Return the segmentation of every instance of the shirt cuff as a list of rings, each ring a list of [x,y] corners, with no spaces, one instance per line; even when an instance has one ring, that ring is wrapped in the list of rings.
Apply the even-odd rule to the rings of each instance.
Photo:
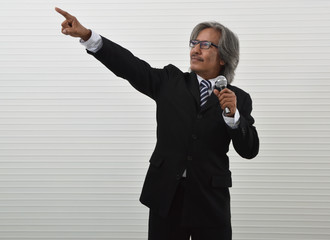
[[[103,42],[101,36],[97,33],[93,31],[92,32],[91,37],[86,41],[80,39],[80,43],[89,51],[95,53],[102,48],[103,44]]]
[[[234,116],[235,117],[228,117],[224,115],[224,112],[223,114],[223,118],[225,122],[229,127],[233,129],[237,129],[239,125],[240,121],[240,115],[238,110],[237,108]]]

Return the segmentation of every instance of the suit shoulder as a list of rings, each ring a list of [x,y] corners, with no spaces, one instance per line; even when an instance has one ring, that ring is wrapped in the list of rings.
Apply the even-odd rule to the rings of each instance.
[[[180,74],[184,74],[183,73],[179,68],[172,64],[170,64],[166,66],[163,68],[172,73]]]
[[[245,96],[249,96],[249,93],[248,93],[242,89],[236,86],[230,85],[228,85],[228,88],[233,91],[234,91],[236,95]]]
[[[185,75],[189,73],[184,72],[174,65],[170,64],[164,67],[164,68],[167,72],[170,78],[174,79],[178,79],[185,78]]]

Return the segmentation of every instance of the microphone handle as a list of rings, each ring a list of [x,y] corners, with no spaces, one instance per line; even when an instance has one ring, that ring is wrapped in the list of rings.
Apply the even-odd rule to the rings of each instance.
[[[226,116],[229,114],[230,114],[231,111],[230,110],[227,106],[224,110],[225,117]],[[216,89],[220,91],[225,88],[226,88],[226,86],[220,87],[215,86],[215,90]]]

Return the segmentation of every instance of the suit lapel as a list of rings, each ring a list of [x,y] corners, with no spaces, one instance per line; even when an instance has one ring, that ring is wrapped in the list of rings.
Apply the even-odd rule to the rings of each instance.
[[[204,106],[201,109],[201,111],[205,111],[214,106],[217,104],[219,105],[219,101],[217,96],[212,92]]]
[[[196,105],[199,107],[200,103],[200,93],[199,86],[196,74],[193,72],[192,71],[189,75],[189,77],[186,82],[187,83],[187,87],[190,92],[195,100]]]

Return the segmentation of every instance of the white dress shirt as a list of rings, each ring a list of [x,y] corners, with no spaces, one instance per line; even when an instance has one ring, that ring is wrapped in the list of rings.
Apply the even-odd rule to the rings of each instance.
[[[95,53],[100,49],[102,48],[103,44],[103,43],[102,39],[100,35],[93,31],[92,32],[91,37],[86,41],[85,41],[82,39],[80,39],[80,43],[84,46],[85,46],[85,48],[91,52]]]

